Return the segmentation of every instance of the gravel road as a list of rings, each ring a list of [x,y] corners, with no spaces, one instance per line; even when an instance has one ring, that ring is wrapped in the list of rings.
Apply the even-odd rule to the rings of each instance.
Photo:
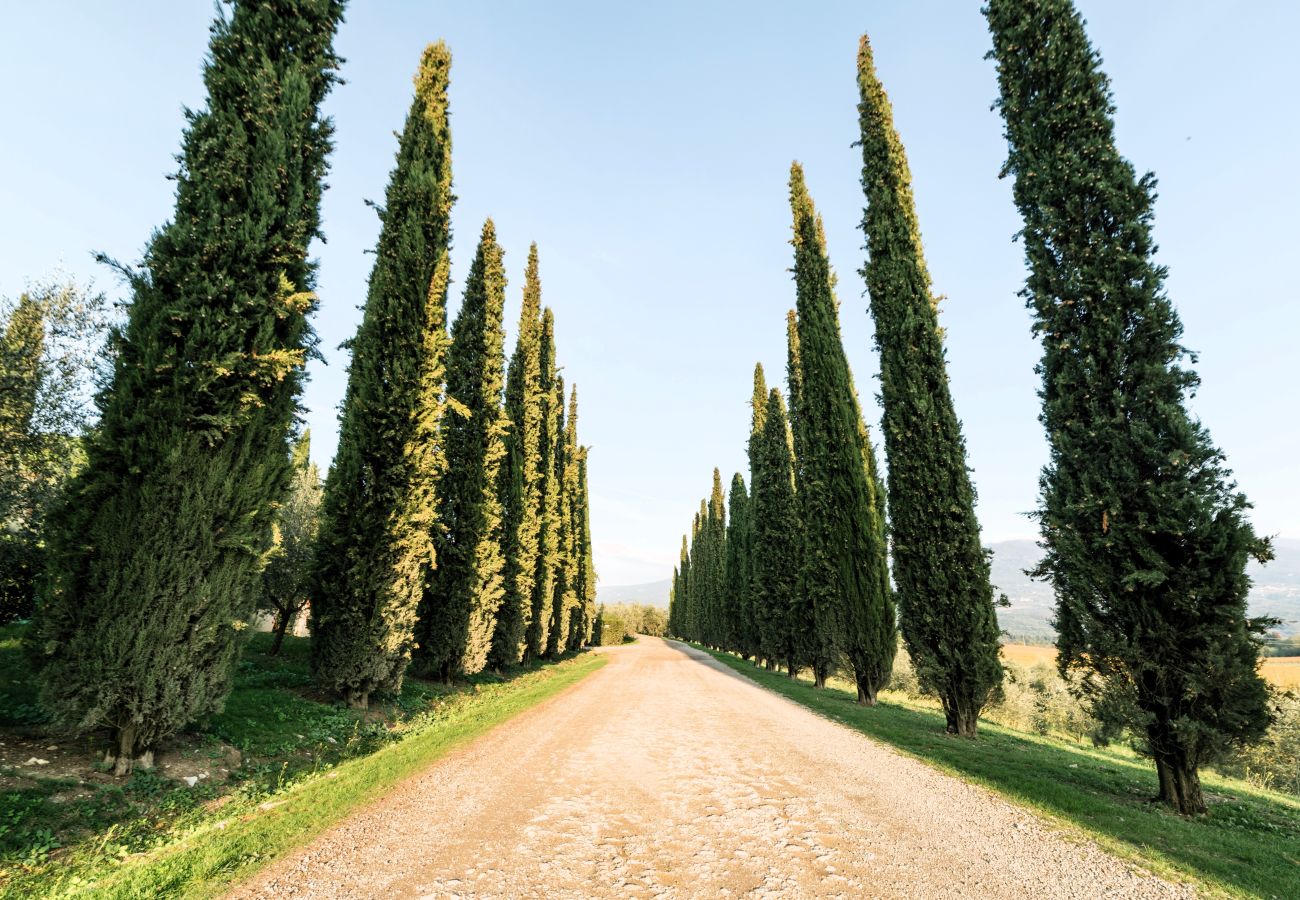
[[[1065,838],[1026,812],[983,790],[928,768],[753,684],[696,651],[653,638],[610,650],[609,664],[576,686],[474,741],[231,893],[231,898],[349,898],[824,897],[1133,898],[1194,896],[1189,888],[1159,880],[1079,840]]]

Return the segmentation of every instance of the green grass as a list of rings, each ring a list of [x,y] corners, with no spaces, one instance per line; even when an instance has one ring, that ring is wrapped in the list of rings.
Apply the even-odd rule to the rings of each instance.
[[[943,714],[933,708],[888,698],[873,708],[857,706],[854,694],[833,687],[818,691],[808,682],[765,671],[728,653],[708,652],[718,661],[771,690],[951,774],[982,785],[1076,833],[1083,834],[1115,854],[1134,861],[1162,875],[1191,881],[1212,892],[1236,896],[1288,898],[1300,896],[1300,802],[1285,795],[1259,790],[1241,781],[1205,775],[1204,785],[1211,808],[1207,817],[1184,818],[1148,801],[1158,790],[1152,765],[1121,747],[1102,748],[1019,732],[982,721],[979,739],[971,740],[945,735]]]
[[[202,723],[170,752],[197,769],[229,768],[229,780],[207,779],[191,787],[165,776],[164,770],[135,773],[130,780],[24,777],[0,798],[0,897],[211,897],[302,843],[456,747],[569,686],[605,663],[601,655],[583,654],[559,662],[527,667],[505,679],[487,674],[453,686],[407,679],[401,694],[365,715],[311,698],[307,640],[288,638],[281,656],[266,656],[270,636],[257,634],[244,654],[225,710]],[[26,672],[14,663],[21,631],[0,628],[0,677]],[[0,723],[0,737],[41,734],[38,716]],[[4,679],[0,707],[30,700],[31,684]]]

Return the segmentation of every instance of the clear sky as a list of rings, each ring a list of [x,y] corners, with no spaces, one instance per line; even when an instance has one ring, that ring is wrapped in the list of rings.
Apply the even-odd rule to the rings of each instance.
[[[713,467],[742,472],[754,361],[784,379],[784,313],[793,303],[786,180],[791,159],[803,161],[838,270],[844,340],[869,417],[878,418],[871,330],[858,269],[863,262],[855,78],[856,39],[868,31],[910,160],[929,265],[944,304],[952,387],[967,437],[986,541],[1032,535],[1038,471],[1045,458],[1033,369],[1038,353],[1021,299],[1024,267],[1009,183],[996,177],[1005,154],[986,29],[975,2],[662,3],[388,2],[354,2],[339,37],[346,81],[327,102],[339,132],[326,194],[317,324],[328,365],[314,364],[304,400],[319,462],[332,457],[347,357],[337,347],[355,329],[379,225],[363,201],[382,198],[422,46],[443,37],[454,52],[451,94],[456,189],[453,311],[483,217],[493,216],[508,256],[508,338],[513,343],[528,242],[539,243],[544,302],[555,308],[560,362],[580,392],[580,436],[588,444],[597,568],[605,585],[666,578]],[[1191,0],[1078,0],[1116,91],[1120,151],[1161,180],[1155,234],[1204,384],[1193,405],[1228,455],[1262,532],[1300,537],[1299,290],[1293,277],[1300,239],[1300,121],[1294,113],[1300,81],[1300,5],[1280,0],[1228,4]],[[93,249],[135,262],[152,229],[169,218],[183,107],[203,104],[199,67],[214,6],[207,0],[139,0],[118,4],[46,1],[7,8],[0,45],[0,294],[11,296],[58,267],[120,297],[122,286],[90,259]]]

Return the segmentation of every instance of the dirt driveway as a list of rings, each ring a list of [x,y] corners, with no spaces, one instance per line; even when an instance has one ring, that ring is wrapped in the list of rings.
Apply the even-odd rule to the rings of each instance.
[[[1146,875],[1091,845],[1063,838],[1029,814],[967,783],[934,771],[752,684],[693,650],[645,637],[635,644],[610,650],[610,663],[577,686],[473,742],[233,892],[232,897],[408,898],[485,897],[927,897],[1016,898],[1186,897],[1193,892]]]

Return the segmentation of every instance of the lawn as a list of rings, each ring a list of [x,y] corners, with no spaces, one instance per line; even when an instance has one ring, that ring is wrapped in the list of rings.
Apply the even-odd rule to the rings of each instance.
[[[503,677],[482,674],[454,687],[408,678],[400,694],[362,714],[324,702],[311,689],[307,639],[287,638],[281,656],[268,657],[269,635],[254,635],[242,658],[226,709],[165,745],[156,770],[115,780],[94,763],[102,739],[60,737],[47,731],[34,700],[30,672],[20,652],[21,628],[0,627],[0,824],[0,897],[211,897],[314,835],[462,743],[569,686],[605,663],[603,657],[590,653],[520,669]]]
[[[1194,819],[1184,818],[1148,801],[1158,791],[1152,765],[1122,747],[1101,748],[982,723],[980,737],[973,741],[944,734],[944,719],[938,709],[889,696],[873,709],[856,705],[854,693],[834,687],[818,691],[808,682],[765,671],[730,654],[708,651],[723,664],[815,711],[952,774],[980,784],[1078,834],[1086,835],[1107,849],[1164,875],[1190,880],[1213,893],[1247,897],[1296,898],[1300,884],[1300,800],[1255,788],[1244,782],[1206,774],[1204,784],[1211,810],[1206,817]]]

